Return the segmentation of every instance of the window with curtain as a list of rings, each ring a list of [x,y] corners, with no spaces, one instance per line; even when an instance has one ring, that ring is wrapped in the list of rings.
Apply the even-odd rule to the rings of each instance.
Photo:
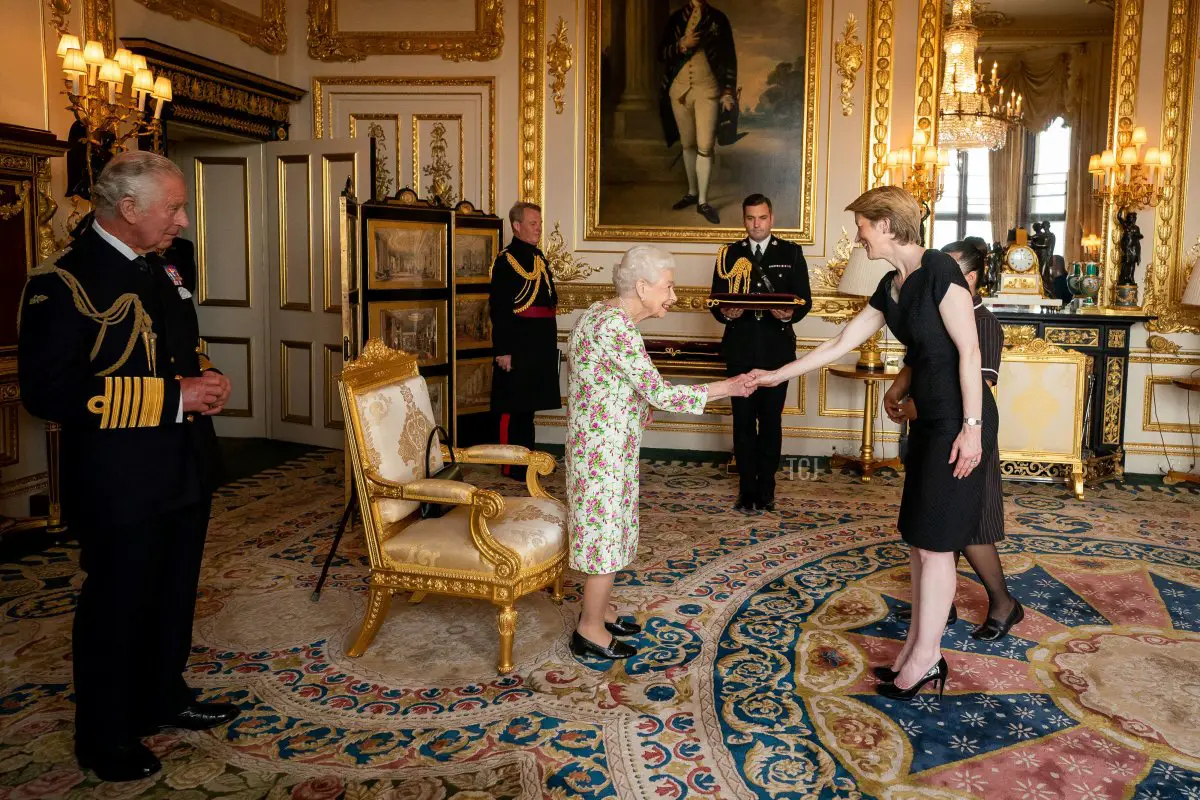
[[[1026,205],[1028,221],[1049,221],[1056,238],[1056,252],[1063,253],[1065,245],[1069,168],[1071,153],[1071,131],[1062,118],[1056,118],[1046,130],[1028,138],[1026,162],[1027,166],[1026,184],[1027,190]]]
[[[943,197],[936,203],[933,230],[935,247],[941,247],[969,236],[979,236],[989,243],[992,239],[991,220],[991,198],[988,150],[984,149],[959,150],[950,158],[950,165],[945,171]]]

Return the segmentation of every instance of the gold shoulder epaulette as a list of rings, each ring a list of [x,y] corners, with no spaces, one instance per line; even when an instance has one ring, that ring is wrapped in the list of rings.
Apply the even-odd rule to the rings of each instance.
[[[91,360],[95,361],[109,327],[122,322],[129,316],[133,317],[128,340],[122,354],[114,364],[96,373],[98,377],[110,375],[126,363],[139,336],[143,337],[150,373],[156,375],[155,342],[156,336],[153,332],[151,318],[145,310],[137,293],[127,293],[118,297],[108,309],[101,311],[96,308],[76,276],[56,265],[58,261],[71,249],[67,247],[51,255],[37,268],[30,273],[30,277],[50,275],[56,275],[70,291],[75,309],[84,316],[101,326],[90,355]],[[31,305],[44,299],[40,294],[28,300]],[[20,326],[20,309],[17,322]]]

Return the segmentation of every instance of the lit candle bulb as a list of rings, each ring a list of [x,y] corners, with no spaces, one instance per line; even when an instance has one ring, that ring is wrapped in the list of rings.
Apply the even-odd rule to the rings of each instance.
[[[1149,183],[1153,185],[1157,182],[1160,163],[1160,150],[1156,147],[1149,147],[1143,157],[1143,163],[1146,169],[1147,173],[1146,177]]]
[[[57,55],[61,58],[65,58],[66,54],[69,50],[81,50],[81,48],[78,37],[68,34],[64,34],[60,39],[57,50]]]
[[[154,89],[154,80],[153,75],[149,69],[138,69],[135,74],[132,87],[137,103],[139,112],[144,111],[146,98]]]
[[[79,49],[74,48],[67,51],[64,55],[63,66],[63,70],[71,82],[71,94],[78,96],[80,93],[80,79],[87,73],[87,66],[82,53]]]
[[[169,79],[165,77],[160,77],[155,80],[153,94],[156,101],[154,117],[155,120],[160,119],[165,104],[173,99],[172,87]]]

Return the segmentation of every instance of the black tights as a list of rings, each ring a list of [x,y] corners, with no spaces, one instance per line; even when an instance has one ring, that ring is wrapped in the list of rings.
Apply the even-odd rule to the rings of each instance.
[[[965,555],[972,568],[982,582],[987,593],[989,602],[988,617],[1002,622],[1012,609],[1015,601],[1008,590],[1000,558],[995,544],[970,544],[962,551],[956,554],[956,567],[958,555]]]

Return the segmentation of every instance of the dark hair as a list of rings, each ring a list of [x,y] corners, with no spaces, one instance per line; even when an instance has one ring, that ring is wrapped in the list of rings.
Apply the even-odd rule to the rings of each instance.
[[[773,212],[771,200],[766,196],[760,193],[754,193],[749,195],[743,200],[742,206],[743,214],[750,207],[761,205],[767,205],[769,212]]]
[[[990,249],[985,241],[979,237],[970,236],[961,241],[955,242],[941,248],[943,252],[953,256],[957,254],[964,276],[973,273],[981,273],[984,269]]]

